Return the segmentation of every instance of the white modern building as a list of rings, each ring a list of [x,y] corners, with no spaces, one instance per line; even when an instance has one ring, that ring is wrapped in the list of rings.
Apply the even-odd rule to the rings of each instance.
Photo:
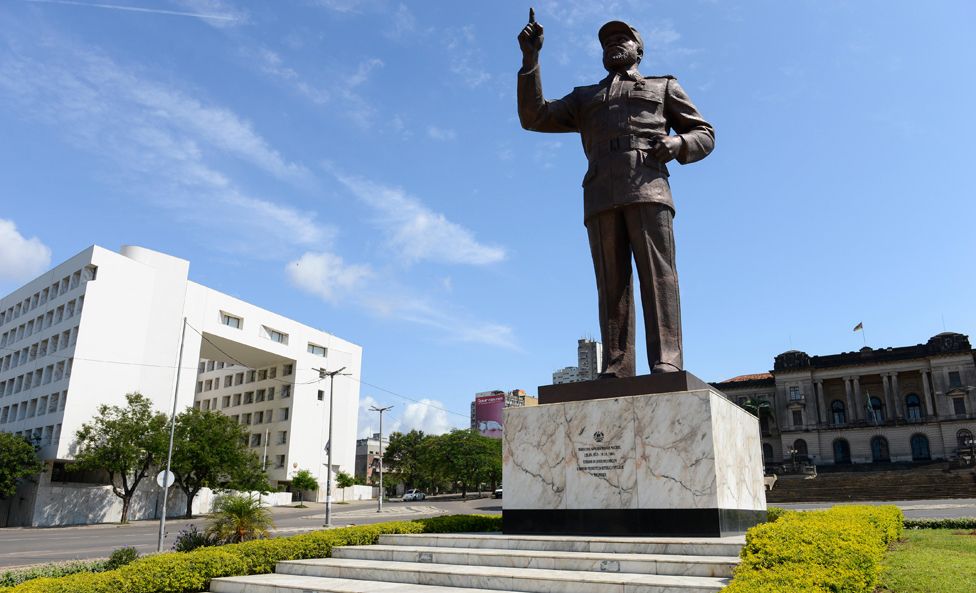
[[[87,505],[103,509],[97,512],[83,508],[61,509],[66,498],[99,498],[89,492],[63,490],[81,486],[69,482],[74,474],[63,472],[74,454],[74,434],[103,404],[124,405],[126,393],[139,392],[151,399],[158,410],[170,412],[175,391],[178,411],[193,405],[227,414],[249,427],[249,442],[266,461],[271,481],[285,484],[297,469],[309,469],[324,486],[330,381],[320,380],[319,369],[335,370],[343,367],[348,375],[334,378],[333,468],[353,473],[362,347],[189,280],[189,261],[139,247],[125,246],[118,253],[93,245],[0,300],[0,431],[27,436],[39,443],[47,468],[37,486],[25,488],[2,509],[8,525],[42,525],[118,520],[106,486],[107,500]],[[150,502],[134,504],[129,518],[145,518],[159,512]],[[145,494],[147,502],[158,494],[153,483]],[[181,369],[177,388],[177,366]]]

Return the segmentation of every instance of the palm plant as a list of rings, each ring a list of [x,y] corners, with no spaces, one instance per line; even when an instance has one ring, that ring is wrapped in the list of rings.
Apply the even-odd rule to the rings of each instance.
[[[238,494],[230,494],[218,498],[214,506],[214,511],[211,517],[211,522],[207,529],[207,534],[216,538],[225,543],[236,543],[269,536],[269,530],[274,527],[270,510],[261,503],[260,499]]]
[[[768,414],[770,410],[770,404],[767,400],[754,397],[750,397],[740,405],[740,406],[757,417],[760,417],[764,412]]]

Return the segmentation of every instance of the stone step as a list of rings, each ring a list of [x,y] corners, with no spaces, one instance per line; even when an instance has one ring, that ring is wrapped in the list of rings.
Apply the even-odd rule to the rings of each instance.
[[[219,578],[211,581],[210,593],[428,593],[522,593],[522,592],[493,589],[479,589],[448,587],[397,582],[386,582],[367,580],[317,577],[283,574],[262,574],[248,576]]]
[[[337,547],[333,552],[333,558],[369,560],[392,562],[406,562],[576,571],[720,577],[731,577],[733,569],[740,560],[733,556],[701,556],[654,554],[628,554],[526,550],[514,550],[481,548],[471,549],[425,546],[381,545]]]
[[[280,562],[275,570],[279,574],[285,574],[346,579],[356,579],[470,589],[475,588],[533,593],[657,593],[718,593],[730,579],[711,577],[555,570],[485,566],[463,566],[447,564],[392,562],[328,558]]]
[[[718,538],[632,537],[535,536],[465,534],[386,534],[380,536],[379,543],[385,545],[467,548],[486,548],[508,550],[525,550],[635,554],[672,554],[690,556],[738,556],[745,543],[745,536],[733,536]]]

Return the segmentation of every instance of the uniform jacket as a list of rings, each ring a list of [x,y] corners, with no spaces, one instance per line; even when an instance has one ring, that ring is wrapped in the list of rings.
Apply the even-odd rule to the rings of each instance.
[[[634,72],[632,77],[612,73],[595,85],[578,87],[561,99],[548,102],[543,96],[539,65],[520,71],[518,77],[518,113],[523,129],[541,132],[579,132],[589,166],[582,183],[584,190],[584,220],[607,210],[635,203],[654,202],[674,207],[669,185],[667,167],[648,153],[656,137],[667,135],[673,130],[683,139],[683,147],[676,159],[681,165],[697,161],[708,155],[714,147],[714,129],[699,113],[677,81],[672,76],[644,77]]]

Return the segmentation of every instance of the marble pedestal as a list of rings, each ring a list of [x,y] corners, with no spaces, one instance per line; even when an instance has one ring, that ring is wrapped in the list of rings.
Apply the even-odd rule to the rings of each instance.
[[[698,390],[576,401],[504,410],[503,470],[503,532],[517,534],[583,534],[644,536],[673,535],[715,537],[738,534],[766,518],[759,420],[709,387]]]

